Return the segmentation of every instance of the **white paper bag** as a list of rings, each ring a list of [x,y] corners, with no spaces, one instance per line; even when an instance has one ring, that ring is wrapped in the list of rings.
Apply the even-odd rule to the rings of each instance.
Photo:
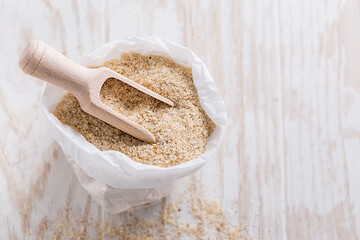
[[[150,37],[146,38],[134,38],[108,43],[84,57],[80,57],[80,64],[87,66],[98,66],[111,59],[119,59],[124,52],[136,52],[142,54],[156,54],[170,57],[180,64],[191,67],[194,81],[202,107],[215,124],[216,128],[208,140],[205,152],[195,159],[176,166],[165,168],[142,164],[134,161],[119,151],[101,151],[91,144],[85,138],[70,127],[62,124],[53,114],[56,107],[66,92],[49,84],[46,85],[41,101],[43,111],[48,121],[51,133],[60,146],[71,163],[80,182],[93,198],[108,211],[115,213],[127,210],[133,207],[158,200],[170,193],[172,184],[178,179],[193,173],[206,163],[217,151],[224,133],[227,121],[224,103],[220,94],[209,72],[204,64],[191,50],[164,39]]]

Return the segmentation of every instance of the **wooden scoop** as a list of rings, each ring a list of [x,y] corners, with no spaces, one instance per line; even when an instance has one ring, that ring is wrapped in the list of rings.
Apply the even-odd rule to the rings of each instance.
[[[42,41],[32,40],[24,50],[19,61],[19,65],[24,72],[30,75],[58,86],[72,93],[78,100],[82,109],[89,114],[104,121],[113,126],[141,140],[152,143],[155,142],[155,137],[148,130],[136,123],[129,120],[126,116],[111,109],[100,100],[100,91],[103,84],[108,78],[115,78],[161,101],[173,106],[173,102],[136,83],[125,77],[105,67],[92,69],[84,67],[78,64],[57,51]]]

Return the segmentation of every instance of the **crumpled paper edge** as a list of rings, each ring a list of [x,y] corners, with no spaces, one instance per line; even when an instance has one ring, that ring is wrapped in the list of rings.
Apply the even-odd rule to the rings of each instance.
[[[209,137],[205,152],[195,159],[176,166],[165,168],[149,165],[142,164],[134,161],[122,153],[117,151],[101,151],[85,140],[85,138],[70,127],[62,124],[47,108],[49,107],[46,101],[46,97],[54,86],[46,85],[42,99],[42,108],[45,115],[49,121],[50,130],[55,139],[63,149],[67,157],[72,157],[74,161],[86,174],[100,182],[115,188],[128,188],[141,189],[158,187],[190,174],[197,170],[213,157],[219,147],[224,134],[227,122],[225,106],[220,93],[216,87],[214,81],[204,63],[190,49],[160,38],[147,37],[149,38],[132,38],[120,41],[112,42],[104,45],[87,56],[81,58],[80,61],[83,65],[92,66],[100,65],[107,60],[114,59],[111,55],[114,50],[125,46],[128,51],[132,51],[139,52],[143,54],[161,54],[169,56],[179,63],[192,67],[195,86],[197,89],[201,105],[209,116],[217,126],[212,135]],[[146,48],[146,52],[141,50]],[[80,157],[86,155],[86,158]]]

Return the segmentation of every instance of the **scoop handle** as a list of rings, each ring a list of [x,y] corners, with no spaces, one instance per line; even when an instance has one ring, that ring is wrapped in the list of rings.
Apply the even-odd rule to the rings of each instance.
[[[42,41],[38,40],[32,40],[24,50],[19,60],[19,66],[25,73],[58,86],[76,95],[82,94],[86,91],[91,74],[91,69],[82,66],[73,61],[57,51]]]

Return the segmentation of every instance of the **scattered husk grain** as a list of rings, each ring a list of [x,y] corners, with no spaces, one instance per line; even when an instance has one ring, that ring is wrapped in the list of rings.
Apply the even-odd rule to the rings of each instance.
[[[67,215],[60,216],[51,224],[51,227],[43,234],[49,239],[106,239],[110,240],[115,239],[127,240],[188,239],[198,239],[196,240],[209,239],[251,240],[252,238],[249,233],[247,227],[231,219],[229,212],[225,211],[220,199],[205,199],[201,197],[194,197],[196,194],[193,190],[189,189],[176,199],[163,200],[162,206],[153,206],[140,210],[122,213],[119,215],[107,215],[106,219],[88,216],[83,217]],[[70,208],[68,212],[73,212]]]

